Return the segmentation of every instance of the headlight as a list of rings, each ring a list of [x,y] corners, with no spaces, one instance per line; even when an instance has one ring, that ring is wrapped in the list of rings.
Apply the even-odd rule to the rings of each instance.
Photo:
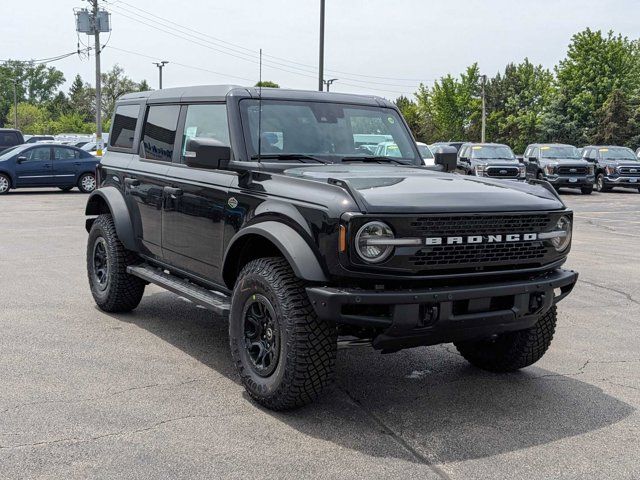
[[[617,170],[615,166],[606,166],[605,168],[607,175],[615,175],[617,174]]]
[[[523,179],[526,178],[526,169],[524,165],[519,165],[519,177]]]
[[[485,164],[479,164],[475,166],[475,172],[476,176],[484,176],[485,170],[487,165]]]
[[[547,175],[553,175],[555,174],[556,164],[549,164],[544,167],[544,168]]]
[[[552,233],[557,233],[558,235],[551,239],[551,241],[557,251],[560,252],[564,251],[569,245],[571,240],[572,234],[572,227],[570,218],[566,216],[562,216],[558,221],[555,227],[555,231]]]
[[[594,175],[595,173],[595,168],[593,164],[589,164],[591,165],[588,165],[588,174],[590,175]]]
[[[356,235],[355,242],[356,251],[363,260],[369,263],[378,263],[384,261],[392,252],[394,246],[384,243],[394,239],[394,234],[390,227],[382,222],[375,221],[364,224],[359,230]]]

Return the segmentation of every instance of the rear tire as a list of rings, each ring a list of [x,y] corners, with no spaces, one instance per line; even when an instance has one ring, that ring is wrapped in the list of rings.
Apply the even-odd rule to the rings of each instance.
[[[94,174],[90,173],[85,173],[79,178],[78,183],[78,187],[81,192],[86,193],[90,193],[95,190],[96,186],[96,179]]]
[[[66,193],[67,192],[71,191],[74,188],[70,186],[66,186],[64,187],[58,187],[61,191]]]
[[[535,325],[529,329],[501,334],[494,340],[486,340],[459,342],[454,344],[462,356],[473,365],[484,370],[495,372],[512,372],[531,365],[538,361],[546,352],[554,335],[557,318],[556,306],[553,306],[550,310],[540,317]]]
[[[142,299],[145,287],[145,282],[137,277],[130,275],[126,272],[127,266],[136,264],[139,260],[136,254],[124,248],[117,236],[114,223],[111,215],[103,214],[94,221],[89,234],[87,249],[87,271],[91,292],[96,303],[101,310],[112,313],[128,312],[136,308]]]
[[[270,257],[253,260],[244,267],[235,285],[231,306],[229,330],[231,353],[242,383],[250,396],[261,405],[273,410],[286,410],[312,403],[334,379],[337,344],[337,333],[335,325],[318,319],[305,291],[305,283],[296,277],[287,261],[282,258]]]
[[[593,191],[593,187],[582,187],[581,190],[582,195],[591,195]]]
[[[11,182],[9,177],[8,176],[4,174],[0,174],[0,195],[7,194],[11,187]]]

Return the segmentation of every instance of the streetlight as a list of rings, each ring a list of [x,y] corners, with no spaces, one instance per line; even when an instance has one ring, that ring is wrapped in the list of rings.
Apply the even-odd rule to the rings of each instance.
[[[325,0],[320,0],[320,19],[319,42],[319,91],[323,91],[324,65],[324,41],[325,19]]]
[[[163,61],[159,62],[151,62],[158,67],[159,71],[159,89],[162,89],[162,71],[164,66],[170,62],[167,61]]]
[[[334,79],[324,80],[323,82],[326,86],[327,87],[326,90],[328,93],[330,90],[330,88],[331,84],[338,80],[337,78],[332,78]]]

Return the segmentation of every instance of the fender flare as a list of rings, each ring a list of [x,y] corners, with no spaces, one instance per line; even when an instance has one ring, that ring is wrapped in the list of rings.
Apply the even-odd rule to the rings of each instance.
[[[275,221],[264,221],[246,227],[239,231],[231,241],[225,253],[223,263],[223,273],[229,269],[230,253],[234,251],[234,246],[248,235],[257,235],[265,238],[275,245],[289,263],[297,277],[307,281],[320,282],[327,282],[328,279],[312,249],[300,234],[291,227],[283,223]]]
[[[105,203],[112,216],[115,225],[117,236],[127,250],[137,251],[137,248],[134,231],[127,206],[124,197],[118,189],[111,186],[95,189],[88,198],[85,214],[89,216],[96,216],[105,213],[102,207]],[[87,220],[87,227],[88,231],[93,222],[92,220]]]

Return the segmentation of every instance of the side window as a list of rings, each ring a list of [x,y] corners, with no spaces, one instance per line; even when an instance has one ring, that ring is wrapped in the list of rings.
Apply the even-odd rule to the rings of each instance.
[[[228,146],[230,145],[226,105],[222,104],[203,104],[199,105],[190,105],[187,107],[182,144],[181,156],[183,161],[188,141],[193,138],[204,138],[216,140]]]
[[[48,161],[51,159],[50,154],[50,150],[51,150],[49,146],[45,147],[41,147],[30,149],[25,155],[28,161]]]
[[[148,110],[144,127],[143,136],[144,158],[154,160],[171,162],[173,156],[180,106],[176,105],[162,105],[160,106],[150,106]]]
[[[532,148],[533,147],[528,147],[525,152],[524,155],[525,158],[529,158],[531,156]]]
[[[70,159],[79,158],[78,152],[74,149],[59,147],[54,147],[54,160],[66,160]]]
[[[14,146],[19,144],[20,143],[18,137],[18,135],[13,132],[4,132],[0,133],[0,145],[5,146]]]
[[[116,110],[113,121],[112,131],[109,140],[109,144],[111,147],[122,148],[132,148],[140,107],[140,105],[121,105],[116,108]]]
[[[540,156],[539,149],[538,147],[534,147],[530,153],[531,157],[533,157],[537,159]]]

